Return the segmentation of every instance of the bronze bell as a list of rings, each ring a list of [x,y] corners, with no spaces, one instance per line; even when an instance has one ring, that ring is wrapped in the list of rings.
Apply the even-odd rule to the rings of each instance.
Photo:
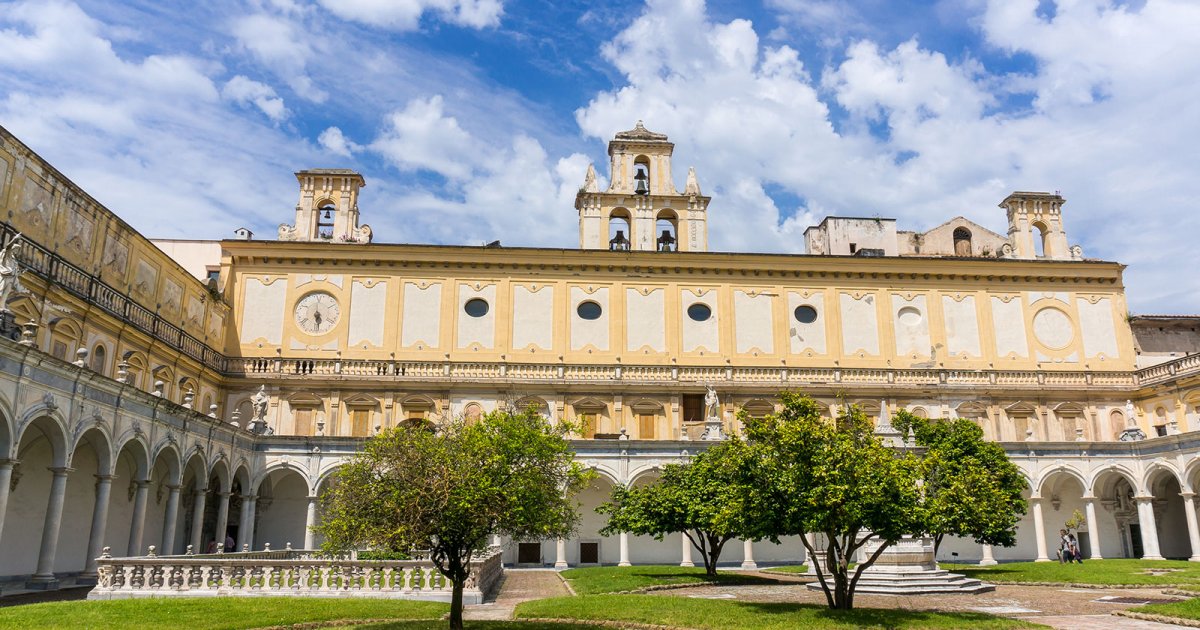
[[[635,194],[644,195],[648,195],[647,177],[644,171],[639,170],[634,177],[636,181],[635,188]]]

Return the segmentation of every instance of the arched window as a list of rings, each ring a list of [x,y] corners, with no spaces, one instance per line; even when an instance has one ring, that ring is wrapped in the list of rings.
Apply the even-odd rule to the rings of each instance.
[[[678,251],[678,219],[676,213],[669,209],[659,212],[656,222],[656,250],[661,252]]]
[[[627,209],[621,208],[617,208],[612,211],[609,216],[609,249],[615,251],[623,251],[631,249],[632,236],[630,215]]]
[[[1031,225],[1035,232],[1032,236],[1036,256],[1040,258],[1049,255],[1048,238],[1049,230],[1042,222],[1035,222]]]
[[[953,233],[954,256],[972,256],[972,236],[970,231],[964,227],[960,227],[955,229]]]
[[[334,219],[336,212],[336,208],[330,201],[323,201],[318,205],[316,225],[318,238],[330,240],[333,238],[334,223]]]
[[[472,402],[465,406],[463,413],[464,419],[467,424],[475,424],[482,418],[483,414],[482,406],[478,403]]]
[[[648,157],[643,155],[635,158],[634,167],[634,194],[647,195],[651,193],[650,164]]]
[[[102,375],[106,375],[107,363],[107,351],[103,345],[98,344],[93,347],[90,359],[90,366],[93,371]]]

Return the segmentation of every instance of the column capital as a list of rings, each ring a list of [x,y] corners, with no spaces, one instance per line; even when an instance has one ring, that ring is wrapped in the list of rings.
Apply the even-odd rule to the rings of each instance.
[[[1099,500],[1099,497],[1097,497],[1093,495],[1086,495],[1081,497],[1081,500],[1090,502],[1093,501]]]
[[[146,488],[150,485],[151,481],[148,479],[144,479],[140,480],[135,480],[132,482],[138,489]]]
[[[100,482],[112,482],[117,476],[110,474],[97,474],[93,476]]]
[[[320,500],[320,495],[308,495],[306,498],[311,502]]]
[[[1134,500],[1140,503],[1149,503],[1157,499],[1152,495],[1142,495],[1140,496],[1133,496]]]
[[[1179,496],[1185,499],[1195,498],[1196,493],[1191,491],[1186,491],[1181,493],[1180,491]]]
[[[165,484],[165,487],[172,492],[178,493],[182,486],[179,484]]]
[[[0,469],[17,465],[21,463],[20,459],[11,458],[6,459],[0,459]]]
[[[233,492],[219,491],[215,493],[220,497],[227,498],[233,496]]]
[[[47,467],[47,470],[51,471],[55,477],[65,476],[74,471],[76,469],[69,467]]]
[[[1028,500],[1031,502],[1035,502],[1040,503],[1046,498],[1039,495],[1033,495],[1035,496],[1030,496]]]

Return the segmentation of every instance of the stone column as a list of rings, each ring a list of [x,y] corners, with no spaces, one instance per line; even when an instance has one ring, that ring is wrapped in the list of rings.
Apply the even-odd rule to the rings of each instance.
[[[982,558],[980,562],[980,566],[992,566],[997,564],[997,562],[994,558],[992,545],[983,544],[982,547]]]
[[[314,495],[307,496],[308,502],[306,516],[305,532],[304,549],[314,549],[316,545],[315,540],[315,533],[312,528],[317,524],[318,496]]]
[[[1047,562],[1050,560],[1048,556],[1046,536],[1044,524],[1042,507],[1043,501],[1043,497],[1031,497],[1030,502],[1032,506],[1032,511],[1034,519],[1035,532],[1037,547],[1037,553],[1036,562]]]
[[[250,519],[251,506],[255,497],[248,495],[241,495],[241,510],[238,535],[234,552],[240,552],[245,546],[251,542],[248,522],[252,522]]]
[[[619,548],[620,554],[618,566],[631,566],[629,555],[629,544],[628,533],[622,531],[619,535]]]
[[[562,538],[558,538],[556,541],[556,557],[554,565],[554,569],[565,569],[569,567],[566,559],[566,540]]]
[[[744,558],[741,564],[741,568],[745,570],[757,570],[758,567],[753,556],[753,544],[751,540],[746,540],[743,542],[744,550]]]
[[[498,534],[494,534],[492,538],[492,546],[498,547],[502,547],[502,537]]]
[[[1088,525],[1089,541],[1090,559],[1102,559],[1100,539],[1100,526],[1097,519],[1095,504],[1096,500],[1094,496],[1084,497],[1085,507],[1085,515]]]
[[[71,469],[62,467],[49,468],[53,475],[45,518],[36,571],[29,582],[33,588],[57,588],[57,581],[53,572],[65,498],[67,477]]]
[[[1143,545],[1143,560],[1163,560],[1159,548],[1155,516],[1153,509],[1153,496],[1134,497],[1137,502],[1140,528]]]
[[[191,538],[189,542],[192,546],[194,553],[201,554],[207,550],[203,545],[203,522],[206,505],[207,489],[196,490],[194,498],[193,509],[193,515],[191,527]]]
[[[255,530],[256,514],[257,496],[250,497],[249,506],[246,519],[246,538],[245,542],[253,551],[255,543]]]
[[[217,514],[214,534],[219,547],[223,549],[227,535],[229,504],[229,500],[232,493],[228,492],[217,492],[219,498]]]
[[[1191,492],[1180,493],[1184,500],[1184,508],[1188,529],[1191,553],[1190,561],[1200,561],[1200,528],[1197,523],[1197,518],[1194,499],[1195,493]]]
[[[84,569],[80,577],[93,578],[97,575],[96,566],[96,560],[102,551],[106,528],[107,517],[111,493],[112,475],[96,475],[95,500]]]
[[[142,556],[146,552],[141,548],[143,535],[146,509],[148,500],[149,480],[134,481],[136,487],[134,501],[134,505],[127,551],[127,556]]]
[[[694,565],[692,558],[692,546],[691,542],[686,535],[681,534],[682,543],[681,552],[681,560],[680,567],[693,567]]]
[[[176,551],[174,547],[179,506],[180,486],[176,484],[167,485],[169,491],[167,505],[164,517],[164,521],[162,535],[162,545],[159,551],[159,555],[174,555]]]
[[[0,542],[4,541],[2,537],[5,520],[8,499],[10,491],[11,478],[13,467],[17,462],[14,460],[4,460],[0,462]]]

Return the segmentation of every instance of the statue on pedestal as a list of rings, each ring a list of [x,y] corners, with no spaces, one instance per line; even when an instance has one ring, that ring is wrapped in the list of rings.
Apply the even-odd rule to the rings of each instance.
[[[705,430],[701,437],[702,440],[714,441],[726,439],[722,431],[722,426],[720,404],[719,398],[715,390],[711,386],[707,386],[707,391],[705,398],[705,411],[704,418]]]
[[[266,417],[269,403],[269,396],[265,391],[265,385],[261,385],[259,391],[251,398],[252,410],[252,418],[248,427],[252,432],[269,435],[274,433],[267,425]]]
[[[0,252],[0,334],[15,339],[19,338],[20,330],[15,324],[15,317],[12,312],[8,310],[7,303],[12,294],[24,290],[19,281],[22,270],[21,264],[17,256],[22,245],[22,236],[18,233]]]

